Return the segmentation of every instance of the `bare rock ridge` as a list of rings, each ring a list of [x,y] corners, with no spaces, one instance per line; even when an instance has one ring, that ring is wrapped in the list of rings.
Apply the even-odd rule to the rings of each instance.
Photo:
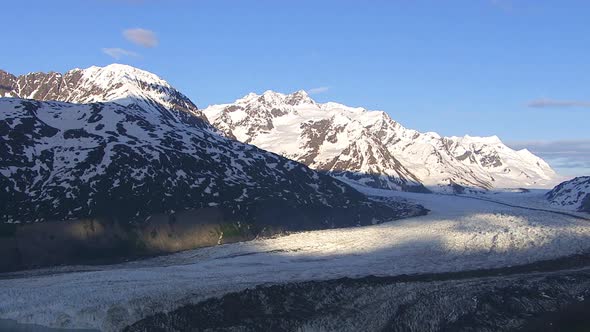
[[[383,203],[372,201],[342,182],[279,155],[221,136],[207,122],[191,101],[155,75],[128,66],[111,65],[103,68],[93,67],[64,74],[30,74],[18,77],[1,72],[3,92],[0,101],[0,248],[7,253],[0,262],[0,270],[86,261],[90,258],[106,258],[158,253],[250,239],[279,232],[365,225],[423,213],[424,208],[404,203]]]
[[[375,187],[399,190],[418,190],[451,191],[468,187],[480,190],[504,187],[546,186],[554,181],[555,173],[546,162],[526,150],[514,151],[502,143],[498,137],[442,137],[435,133],[423,133],[404,127],[383,111],[372,111],[331,102],[322,104],[314,101],[302,90],[289,95],[266,90],[262,95],[252,93],[232,103],[210,106],[203,110],[212,124],[227,136],[279,154],[341,179]]]

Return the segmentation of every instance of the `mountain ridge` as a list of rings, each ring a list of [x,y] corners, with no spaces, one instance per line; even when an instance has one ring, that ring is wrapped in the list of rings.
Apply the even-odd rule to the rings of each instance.
[[[213,125],[228,136],[280,154],[303,163],[315,169],[325,171],[339,178],[382,188],[404,190],[423,187],[446,192],[461,188],[471,188],[482,190],[504,187],[548,186],[555,179],[555,173],[547,163],[525,150],[515,151],[504,145],[498,137],[456,136],[444,137],[432,132],[423,133],[404,127],[382,111],[372,111],[359,107],[350,107],[335,102],[317,103],[302,90],[289,95],[268,90],[260,95],[251,93],[231,103],[207,106],[203,111]],[[361,161],[356,164],[350,160]]]
[[[590,176],[581,176],[570,180],[562,182],[550,191],[546,193],[545,197],[549,202],[552,205],[567,209],[590,213]]]
[[[220,136],[193,102],[155,74],[128,65],[112,64],[104,67],[93,66],[85,69],[73,69],[64,73],[28,73],[19,77],[0,70],[0,93],[1,121],[0,136],[7,138],[1,142],[5,147],[0,170],[7,188],[3,194],[23,192],[34,196],[22,200],[28,205],[36,194],[50,196],[48,188],[62,181],[92,182],[92,177],[105,175],[117,157],[123,158],[128,166],[136,164],[130,174],[113,176],[111,180],[115,188],[121,182],[142,178],[147,179],[161,170],[171,170],[172,164],[151,170],[144,169],[154,161],[163,162],[163,158],[169,158],[178,152],[204,166],[203,162],[212,156],[214,160],[204,170],[223,180],[222,186],[235,182],[243,186],[272,188],[272,181],[252,180],[262,174],[278,183],[301,171],[309,176],[309,181],[297,181],[310,184],[306,190],[321,195],[322,186],[328,183],[341,194],[351,193],[357,199],[363,200],[356,190],[273,153]],[[183,171],[182,175],[167,174],[168,179],[183,180],[191,177],[188,173],[204,171],[198,167],[190,168],[180,163],[175,171]],[[15,219],[17,215],[26,216],[33,211],[24,207],[14,209],[15,215],[3,215],[4,219]],[[294,202],[311,203],[304,198],[295,196],[285,193]],[[71,217],[71,209],[68,213],[52,216],[57,220]],[[77,196],[73,192],[59,189],[61,196]],[[329,199],[325,196],[317,202],[330,207]],[[204,193],[209,194],[216,189],[210,182]],[[25,171],[33,173],[37,176],[15,176]],[[225,201],[239,200],[249,195],[242,194]],[[258,163],[256,174],[246,169]],[[15,197],[7,197],[7,201],[16,202]],[[121,164],[116,171],[126,170]],[[163,196],[175,193],[163,191]],[[29,217],[29,221],[40,219]]]
[[[122,105],[138,104],[140,107],[156,109],[164,115],[182,121],[192,121],[194,125],[204,126],[208,123],[206,117],[189,98],[174,88],[168,83],[153,73],[127,65],[119,64],[111,64],[104,67],[92,66],[85,69],[75,68],[64,73],[52,72],[33,72],[18,76],[0,70],[0,97],[11,97],[44,101],[58,101],[81,104],[86,104],[96,102],[116,102]],[[203,123],[194,122],[194,117],[201,119]]]
[[[282,156],[222,136],[206,120],[190,100],[168,85],[139,78],[132,72],[115,73],[116,67],[107,68],[91,67],[88,72],[70,72],[70,80],[54,76],[30,76],[17,89],[23,96],[49,99],[41,100],[0,97],[0,249],[7,254],[0,263],[0,270],[46,265],[83,262],[92,257],[124,257],[175,251],[251,239],[283,232],[367,225],[425,213],[425,208],[404,202],[379,202],[371,200],[348,185]],[[73,100],[78,103],[48,100],[53,98]],[[62,89],[61,84],[75,84]],[[77,76],[80,85],[72,83]]]

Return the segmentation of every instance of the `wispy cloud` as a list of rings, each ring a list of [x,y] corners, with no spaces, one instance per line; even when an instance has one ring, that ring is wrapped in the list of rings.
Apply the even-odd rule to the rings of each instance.
[[[120,48],[102,48],[102,52],[108,55],[117,60],[127,56],[137,57],[138,55],[137,53],[127,50]]]
[[[509,146],[515,149],[521,149],[525,148],[547,161],[553,167],[559,172],[568,175],[590,175],[590,139],[582,139],[580,140],[567,140],[545,141],[524,141],[507,143]]]
[[[527,105],[528,107],[537,108],[572,108],[577,107],[586,108],[590,108],[590,101],[568,100],[541,99],[530,101]]]
[[[122,31],[125,38],[134,43],[143,47],[152,48],[158,45],[158,40],[154,32],[150,30],[139,28],[135,28],[133,29],[129,29]]]
[[[311,95],[320,94],[326,92],[330,90],[330,87],[326,86],[321,86],[323,87],[318,87],[307,90],[307,93]]]

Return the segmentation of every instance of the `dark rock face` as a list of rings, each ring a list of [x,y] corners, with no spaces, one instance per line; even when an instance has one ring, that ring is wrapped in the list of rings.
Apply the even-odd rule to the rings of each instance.
[[[94,219],[114,241],[100,239],[95,247],[110,252],[111,256],[173,251],[220,243],[244,240],[287,231],[342,227],[371,224],[374,219],[381,222],[422,213],[425,209],[404,204],[383,204],[370,201],[350,187],[326,175],[313,171],[301,164],[242,143],[225,138],[208,129],[208,125],[198,118],[189,121],[173,118],[152,108],[146,109],[137,104],[125,106],[115,103],[74,104],[2,98],[0,104],[0,222],[6,224],[69,220],[82,225]],[[150,216],[162,215],[172,218],[184,211],[196,211],[189,217],[183,217],[183,223],[207,224],[206,235],[197,241],[178,240],[184,244],[177,246],[150,247],[148,240],[135,241],[136,237],[146,238],[144,230],[150,226]],[[8,230],[0,245],[11,248],[12,255],[3,257],[7,270],[12,266],[34,266],[52,264],[55,260],[24,259],[53,246],[52,241],[27,242],[46,231],[30,226],[8,226],[20,228],[16,231]],[[216,218],[203,217],[202,210],[216,210]],[[59,263],[79,261],[66,254]],[[183,238],[182,232],[165,230],[174,237]],[[126,244],[125,250],[106,250],[121,247],[120,241]],[[73,249],[66,244],[60,251]],[[158,234],[162,228],[153,226]]]
[[[13,90],[15,87],[16,77],[13,75],[4,71],[0,70],[0,97],[10,95]]]
[[[584,212],[590,213],[590,194],[586,194],[584,198],[583,197],[582,202],[580,206],[579,211]]]
[[[493,153],[491,154],[482,156],[481,158],[481,162],[482,166],[487,167],[501,167],[503,164],[500,158],[497,153]],[[476,151],[477,155],[479,151]]]
[[[450,186],[452,187],[454,193],[457,194],[464,194],[465,192],[465,187],[462,186],[458,184],[451,182]]]
[[[590,300],[590,274],[589,269],[538,273],[545,268],[543,264],[514,269],[503,269],[428,275],[389,277],[371,277],[290,284],[256,288],[226,295],[218,299],[210,299],[194,305],[188,305],[167,313],[156,314],[127,327],[125,331],[300,331],[305,330],[322,331],[511,331],[523,329],[527,331],[549,330],[553,331],[576,330],[582,331],[590,328]],[[520,273],[535,270],[535,274]]]

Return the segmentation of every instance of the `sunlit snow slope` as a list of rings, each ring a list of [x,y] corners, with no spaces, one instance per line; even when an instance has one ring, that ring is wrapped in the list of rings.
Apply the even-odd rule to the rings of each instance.
[[[423,133],[406,128],[392,119],[384,112],[351,107],[331,102],[321,104],[314,101],[303,90],[287,95],[267,90],[261,95],[252,93],[230,104],[214,105],[203,110],[210,121],[226,135],[301,162],[315,169],[328,171],[336,177],[341,177],[374,187],[412,191],[421,190],[421,184],[437,191],[460,191],[462,186],[480,189],[527,187],[544,187],[553,184],[556,174],[546,162],[526,150],[515,151],[503,144],[498,137],[442,137],[435,133]]]
[[[0,70],[0,97],[12,97],[45,101],[59,101],[82,104],[97,102],[114,102],[126,106],[134,104],[144,109],[154,109],[171,117],[182,119],[190,119],[190,116],[201,118],[205,118],[201,112],[192,101],[174,88],[170,84],[154,74],[131,66],[119,64],[113,64],[103,67],[94,66],[84,69],[73,69],[63,74],[54,72],[44,73],[40,71],[18,76]]]

